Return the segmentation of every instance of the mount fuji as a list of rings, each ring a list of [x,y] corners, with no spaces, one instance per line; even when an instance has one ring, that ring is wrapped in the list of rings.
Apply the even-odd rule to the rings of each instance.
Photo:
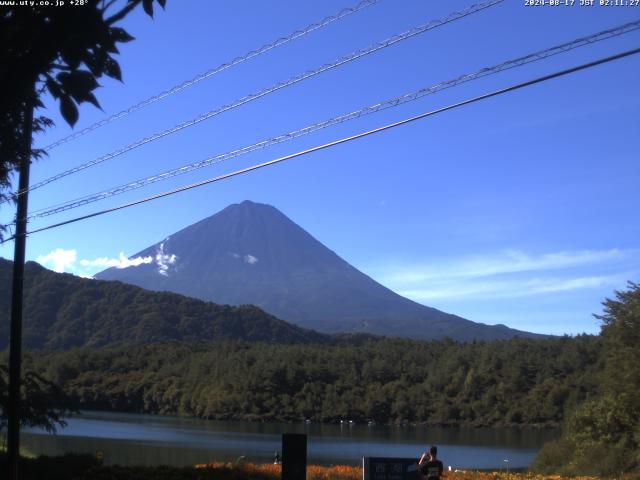
[[[412,301],[393,292],[349,264],[274,207],[249,201],[233,205],[178,232],[136,254],[135,257],[147,257],[147,263],[122,269],[110,268],[96,275],[100,280],[117,280],[155,291],[169,291],[212,302],[232,305],[253,304],[286,321],[322,332],[364,332],[374,334],[429,339],[449,337],[456,340],[491,340],[517,337],[540,337],[535,334],[509,328],[503,325],[489,325],[473,322]]]

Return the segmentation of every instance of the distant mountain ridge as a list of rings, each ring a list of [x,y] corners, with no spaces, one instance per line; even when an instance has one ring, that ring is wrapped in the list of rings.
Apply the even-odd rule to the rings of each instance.
[[[238,306],[218,305],[168,292],[152,292],[133,285],[80,278],[72,275],[52,272],[32,261],[25,264],[23,339],[23,347],[31,349],[66,349],[74,347],[98,347],[122,344],[147,344],[174,341],[203,342],[227,339],[279,343],[321,343],[329,341],[329,337],[282,321],[252,305]],[[11,284],[13,262],[0,258],[0,350],[8,346]]]
[[[123,269],[110,268],[95,276],[103,280],[118,280],[155,291],[170,291],[204,300],[230,305],[253,304],[286,321],[322,332],[356,332],[427,339],[452,338],[456,340],[485,340],[542,336],[497,325],[491,326],[470,321],[409,300],[381,285],[349,264],[272,206],[246,201],[233,205],[174,234],[162,241],[143,250],[133,257],[145,257],[149,263]]]

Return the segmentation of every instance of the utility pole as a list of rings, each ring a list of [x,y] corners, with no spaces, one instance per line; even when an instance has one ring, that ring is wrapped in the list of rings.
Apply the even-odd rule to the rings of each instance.
[[[24,269],[26,245],[26,233],[28,202],[29,174],[31,158],[32,130],[35,93],[35,82],[30,87],[30,93],[27,97],[24,107],[23,122],[23,154],[20,159],[19,172],[19,183],[17,205],[12,287],[9,368],[8,434],[8,480],[19,480],[20,421],[21,361]]]

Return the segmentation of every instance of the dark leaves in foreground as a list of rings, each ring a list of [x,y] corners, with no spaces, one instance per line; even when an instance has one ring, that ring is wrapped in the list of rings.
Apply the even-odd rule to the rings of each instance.
[[[59,386],[32,371],[27,371],[22,380],[21,389],[20,421],[22,427],[39,427],[50,433],[55,433],[57,428],[66,426],[65,416],[76,411],[73,402],[62,390]],[[8,384],[8,370],[6,366],[0,364],[0,432],[6,428],[7,424]]]
[[[9,188],[12,174],[27,154],[30,160],[35,156],[29,151],[30,139],[25,124],[27,116],[26,112],[33,108],[42,108],[41,96],[47,92],[58,101],[61,115],[73,127],[79,119],[78,105],[87,102],[101,108],[94,92],[99,86],[98,79],[104,75],[122,81],[121,69],[113,56],[118,53],[118,44],[133,40],[132,36],[123,29],[114,25],[140,5],[151,15],[153,11],[153,0],[129,0],[115,12],[107,12],[115,3],[90,0],[80,7],[64,8],[43,5],[6,7],[0,9],[0,114],[0,192]],[[40,117],[32,125],[35,132],[51,126],[51,120]],[[164,9],[165,0],[156,0]],[[0,225],[0,239],[4,228]],[[0,200],[9,198],[0,194]]]

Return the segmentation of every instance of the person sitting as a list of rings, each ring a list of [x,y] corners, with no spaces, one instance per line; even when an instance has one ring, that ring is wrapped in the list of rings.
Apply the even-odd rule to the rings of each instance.
[[[441,461],[437,459],[437,447],[433,444],[426,453],[425,451],[418,462],[419,469],[423,477],[427,480],[440,480],[443,472],[443,465]]]

